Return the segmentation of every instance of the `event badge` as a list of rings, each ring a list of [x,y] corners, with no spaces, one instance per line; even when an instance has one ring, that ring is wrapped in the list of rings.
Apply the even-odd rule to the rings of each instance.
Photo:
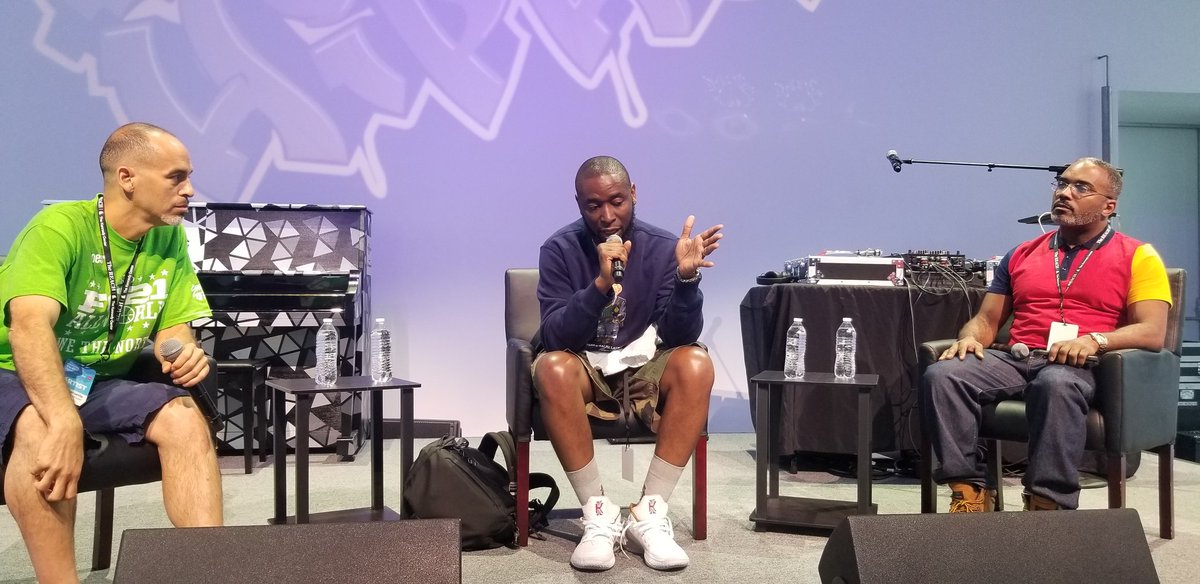
[[[88,397],[96,374],[94,369],[87,367],[72,359],[67,361],[64,365],[65,378],[73,398],[74,404],[78,407],[84,404]]]
[[[634,452],[629,444],[625,444],[622,450],[622,477],[623,479],[632,483],[634,480]]]
[[[1079,326],[1074,324],[1069,324],[1061,322],[1052,322],[1050,327],[1046,346],[1047,350],[1057,342],[1071,341],[1078,337]]]

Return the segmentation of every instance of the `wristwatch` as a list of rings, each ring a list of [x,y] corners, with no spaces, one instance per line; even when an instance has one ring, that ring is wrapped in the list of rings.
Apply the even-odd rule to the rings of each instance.
[[[1108,345],[1108,341],[1106,337],[1102,334],[1098,332],[1090,332],[1089,335],[1099,346],[1099,352],[1103,352],[1107,350]]]

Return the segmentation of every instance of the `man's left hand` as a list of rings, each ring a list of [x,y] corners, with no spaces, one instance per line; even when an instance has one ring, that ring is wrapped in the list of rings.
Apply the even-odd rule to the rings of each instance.
[[[1086,365],[1088,357],[1098,354],[1099,346],[1091,336],[1085,335],[1069,341],[1059,341],[1049,347],[1047,355],[1048,362],[1064,364],[1079,367]]]
[[[679,240],[676,247],[676,258],[678,266],[679,277],[683,279],[693,279],[701,268],[713,267],[715,263],[704,259],[719,247],[719,241],[724,235],[718,232],[724,227],[720,224],[716,225],[707,229],[693,238],[691,234],[695,219],[694,215],[689,215],[686,220]]]
[[[209,374],[209,364],[204,351],[197,345],[193,343],[187,343],[173,362],[162,361],[162,372],[171,376],[173,383],[183,387],[194,387]]]

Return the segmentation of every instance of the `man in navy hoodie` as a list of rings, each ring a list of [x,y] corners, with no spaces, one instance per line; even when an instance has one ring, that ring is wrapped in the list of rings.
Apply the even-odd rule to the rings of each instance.
[[[634,218],[637,192],[624,166],[616,158],[601,156],[584,161],[575,178],[576,200],[582,218],[555,232],[540,249],[541,352],[533,367],[544,423],[557,455],[583,507],[584,534],[571,559],[571,565],[580,570],[606,570],[615,564],[614,548],[618,543],[643,556],[647,565],[660,570],[679,569],[688,565],[688,556],[674,540],[666,504],[705,425],[714,377],[713,365],[705,349],[697,343],[703,325],[700,269],[715,265],[705,258],[719,247],[721,224],[692,236],[694,216],[687,217],[679,236]],[[657,445],[639,501],[631,505],[628,520],[621,522],[621,509],[605,496],[594,454],[588,416],[615,420],[627,409],[657,433]]]

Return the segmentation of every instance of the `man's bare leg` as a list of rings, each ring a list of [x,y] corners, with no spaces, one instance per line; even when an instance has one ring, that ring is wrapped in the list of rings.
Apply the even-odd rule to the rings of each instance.
[[[574,354],[558,351],[545,354],[539,358],[534,374],[543,421],[551,442],[563,468],[569,472],[579,470],[594,458],[593,438],[584,405],[594,400],[589,374]]]
[[[78,582],[74,550],[74,525],[76,506],[76,498],[50,503],[35,487],[33,473],[38,447],[46,433],[46,426],[32,406],[27,406],[18,416],[12,430],[13,449],[6,468],[3,488],[10,511],[19,527],[37,578],[41,582]]]
[[[147,428],[146,439],[157,446],[163,474],[162,486],[164,503],[168,517],[176,527],[219,526],[223,524],[223,507],[220,475],[209,427],[192,398],[182,397],[170,401],[160,409]]]
[[[714,372],[711,360],[706,351],[698,347],[687,346],[676,349],[671,355],[660,381],[660,393],[666,403],[659,425],[655,455],[673,465],[681,467],[686,465],[707,422],[711,392],[714,381]]]

